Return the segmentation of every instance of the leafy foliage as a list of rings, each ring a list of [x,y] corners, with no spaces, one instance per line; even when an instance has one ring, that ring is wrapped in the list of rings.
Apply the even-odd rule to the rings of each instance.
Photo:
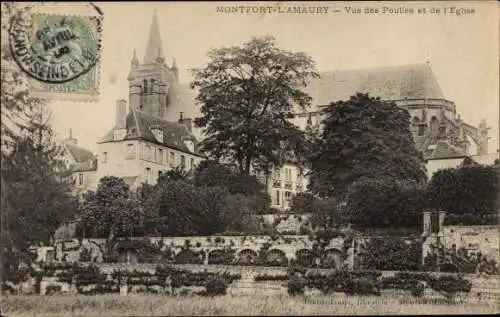
[[[362,268],[370,270],[384,270],[407,271],[412,271],[421,269],[421,263],[422,251],[420,241],[413,241],[409,243],[400,238],[386,239],[388,238],[372,238],[361,246],[357,261]]]
[[[69,185],[66,181],[67,174],[61,156],[62,152],[55,140],[54,133],[50,125],[51,115],[46,106],[45,101],[30,94],[26,77],[15,65],[10,52],[8,41],[2,41],[1,52],[1,92],[0,96],[1,110],[1,196],[2,224],[1,243],[3,250],[1,262],[2,278],[9,278],[9,274],[15,274],[21,263],[30,264],[35,258],[26,250],[29,245],[43,243],[48,244],[62,222],[72,217],[76,208],[76,202],[71,195]],[[17,20],[31,13],[31,5],[2,2],[2,34],[7,34],[7,29],[13,20]]]
[[[500,190],[498,174],[500,167],[488,166],[465,166],[460,168],[438,170],[432,177],[428,186],[428,197],[432,207],[439,210],[445,210],[451,214],[473,214],[480,216],[491,214],[496,212],[500,206],[496,206],[498,193]]]
[[[418,182],[423,182],[426,178],[423,168],[423,162],[422,155],[416,150],[409,127],[409,121],[410,117],[407,111],[398,107],[393,103],[384,102],[367,94],[358,94],[345,101],[339,101],[331,104],[324,109],[325,117],[322,123],[324,127],[320,137],[316,141],[310,156],[311,168],[309,188],[313,193],[328,197],[335,196],[343,197],[354,182],[365,177],[376,179],[381,177]]]
[[[376,179],[372,178],[363,178],[353,183],[347,195],[347,208],[349,212],[349,217],[353,226],[359,228],[385,228],[389,227],[400,228],[421,228],[422,211],[426,209],[427,205],[425,193],[425,188],[420,184],[393,179],[381,178]]]
[[[136,226],[138,226],[144,217],[144,212],[138,198],[129,189],[128,185],[122,179],[112,176],[106,176],[100,179],[96,193],[90,192],[84,196],[84,200],[79,207],[81,215],[82,221],[87,228],[94,228],[90,233],[92,237],[106,237],[108,242],[108,250],[107,254],[110,254],[114,242],[118,235],[126,235]]]
[[[311,193],[305,192],[300,192],[293,196],[290,203],[290,208],[289,212],[291,213],[302,214],[311,212],[312,207],[314,202],[315,202],[315,197]]]
[[[303,53],[290,53],[277,48],[273,37],[268,36],[261,38],[253,38],[239,47],[234,47],[215,49],[209,52],[210,61],[205,68],[193,70],[194,80],[191,87],[198,89],[197,101],[201,106],[202,117],[196,118],[195,123],[202,128],[207,136],[202,142],[202,150],[215,159],[230,160],[237,164],[240,175],[249,175],[252,166],[269,172],[270,165],[280,166],[291,152],[299,157],[305,152],[306,146],[304,132],[289,122],[295,104],[304,109],[311,101],[311,97],[301,89],[306,86],[308,78],[315,76],[313,61]]]

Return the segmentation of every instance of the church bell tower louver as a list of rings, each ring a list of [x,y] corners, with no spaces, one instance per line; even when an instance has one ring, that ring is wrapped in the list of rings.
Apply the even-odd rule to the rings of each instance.
[[[158,20],[156,13],[155,13],[150,27],[147,45],[142,63],[138,60],[135,49],[133,55],[131,62],[131,69],[128,77],[129,85],[129,104],[131,110],[138,110],[153,116],[167,120],[169,118],[168,111],[175,103],[179,103],[178,93],[179,89],[178,74],[178,70],[174,60],[172,67],[168,67],[165,58]]]

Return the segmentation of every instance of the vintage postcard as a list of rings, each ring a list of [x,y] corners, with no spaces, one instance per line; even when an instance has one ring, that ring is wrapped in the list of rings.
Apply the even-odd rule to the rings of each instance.
[[[138,2],[2,2],[1,39],[1,147],[0,288],[1,316],[109,316],[470,314],[500,312],[500,268],[498,222],[500,207],[499,4],[494,1],[414,1]]]

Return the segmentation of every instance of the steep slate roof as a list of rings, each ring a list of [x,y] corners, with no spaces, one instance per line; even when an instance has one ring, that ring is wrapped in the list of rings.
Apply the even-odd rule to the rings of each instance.
[[[124,139],[127,140],[132,140],[137,139],[146,140],[150,142],[160,144],[156,139],[151,131],[151,128],[158,127],[162,130],[164,139],[162,144],[170,148],[200,156],[197,144],[197,140],[185,125],[175,122],[170,122],[154,116],[152,116],[138,110],[133,110],[127,115],[126,124],[127,133]],[[102,138],[99,143],[111,142],[114,141],[114,132],[115,128],[114,128]],[[185,144],[186,139],[194,142],[194,152],[191,152]]]
[[[446,141],[440,140],[436,145],[436,147],[428,158],[429,160],[436,159],[458,158],[462,157],[466,157],[466,156],[461,149],[452,145],[451,145]]]
[[[310,111],[318,111],[317,106],[324,106],[336,101],[346,100],[357,92],[366,93],[384,100],[423,99],[445,99],[438,83],[429,64],[417,64],[387,67],[365,68],[361,69],[320,72],[320,77],[311,80],[305,90],[308,92],[313,99]],[[180,84],[181,96],[183,104],[189,105],[185,111],[192,111],[192,113],[185,113],[186,117],[194,117],[199,116],[199,107],[195,105],[196,91],[190,89],[188,84]]]
[[[320,105],[327,105],[331,102],[342,100],[346,100],[352,95],[358,92],[367,93],[385,100],[420,99],[444,99],[443,94],[429,64],[415,64],[409,65],[374,68],[368,68],[352,70],[340,70],[320,73],[320,78],[313,79],[306,89],[313,99],[313,107]]]
[[[153,20],[150,29],[148,42],[145,55],[143,61],[144,64],[150,64],[154,63],[157,57],[164,57],[163,49],[162,44],[159,27],[156,13],[154,13]]]
[[[90,151],[83,148],[77,146],[69,142],[65,141],[64,144],[67,150],[77,163],[83,163],[94,158],[94,154]]]

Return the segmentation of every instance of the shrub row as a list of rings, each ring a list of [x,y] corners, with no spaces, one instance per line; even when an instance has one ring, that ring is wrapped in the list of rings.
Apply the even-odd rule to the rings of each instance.
[[[305,287],[319,289],[325,294],[333,292],[343,292],[348,295],[374,295],[379,296],[382,289],[397,289],[410,291],[413,296],[419,297],[423,295],[426,288],[430,288],[442,294],[449,300],[453,299],[454,295],[459,292],[470,292],[472,283],[459,275],[446,275],[437,277],[427,273],[414,273],[400,272],[393,276],[381,278],[381,273],[372,271],[349,272],[347,271],[328,274],[314,273],[309,273],[301,276],[296,274],[291,275],[288,285],[288,292],[291,296],[305,293]]]

